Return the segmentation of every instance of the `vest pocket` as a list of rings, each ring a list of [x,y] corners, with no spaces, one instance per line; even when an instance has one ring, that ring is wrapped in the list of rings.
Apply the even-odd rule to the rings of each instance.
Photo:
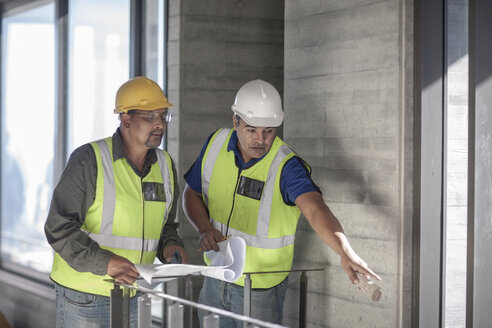
[[[142,189],[144,195],[144,199],[147,201],[156,201],[165,202],[166,198],[164,189],[164,185],[162,183],[152,182],[143,182]]]
[[[241,176],[238,188],[237,189],[237,193],[246,197],[252,198],[257,200],[261,200],[262,193],[264,186],[265,182],[247,177],[243,176]]]

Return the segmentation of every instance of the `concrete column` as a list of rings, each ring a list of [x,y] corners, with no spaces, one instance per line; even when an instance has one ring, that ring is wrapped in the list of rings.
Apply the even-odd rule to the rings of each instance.
[[[194,0],[169,0],[168,71],[168,88],[169,100],[174,106],[170,112],[176,114],[168,129],[168,150],[176,163],[181,190],[185,189],[183,175],[193,163],[210,134],[220,127],[232,127],[232,114],[231,107],[237,90],[245,83],[253,79],[259,78],[269,81],[283,93],[283,78],[284,0],[255,0],[241,1],[219,0],[210,1]],[[202,254],[195,251],[199,247],[197,234],[182,212],[180,199],[179,209],[180,233],[185,242],[185,246],[192,263],[202,262]],[[193,294],[198,297],[202,279],[194,279],[193,284],[195,290]]]
[[[381,283],[383,295],[379,303],[373,303],[350,283],[340,265],[340,257],[322,243],[304,219],[300,221],[296,242],[295,264],[299,267],[325,267],[325,273],[311,273],[307,303],[307,325],[319,327],[387,327],[410,326],[411,251],[413,160],[413,1],[301,1],[287,0],[285,6],[285,73],[284,96],[285,109],[284,138],[313,168],[313,179],[322,190],[324,199],[341,222],[353,247],[384,279]],[[295,326],[297,318],[296,290],[290,289],[284,309],[285,324]]]

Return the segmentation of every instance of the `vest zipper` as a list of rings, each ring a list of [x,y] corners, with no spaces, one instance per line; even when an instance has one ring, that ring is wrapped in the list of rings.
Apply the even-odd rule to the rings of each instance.
[[[139,263],[142,263],[143,256],[144,250],[145,225],[145,197],[142,193],[142,230],[141,253]],[[143,179],[141,176],[141,186],[140,190],[144,191],[143,190]]]
[[[227,223],[225,237],[229,236],[228,235],[228,232],[229,226],[233,211],[234,207],[236,194],[240,178],[242,170],[243,169],[238,169],[238,173],[235,187],[233,195],[233,198],[231,210],[228,218]]]

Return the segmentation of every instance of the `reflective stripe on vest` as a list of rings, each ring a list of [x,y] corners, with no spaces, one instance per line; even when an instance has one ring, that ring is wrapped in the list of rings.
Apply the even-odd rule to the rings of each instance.
[[[238,236],[244,239],[247,245],[259,248],[268,249],[276,249],[284,247],[289,245],[293,245],[295,240],[295,235],[290,235],[279,238],[269,238],[265,237],[253,236],[229,227],[230,235]],[[226,231],[226,225],[218,221],[212,220],[214,228],[220,231]]]
[[[163,152],[157,150],[154,152],[156,152],[162,176],[166,198],[165,220],[166,219],[167,220],[169,213],[171,207],[173,203],[173,192],[171,189],[172,184],[170,180],[170,175],[168,169],[167,161],[165,156]]]
[[[208,193],[210,181],[212,174],[214,164],[220,152],[220,150],[229,135],[230,129],[223,129],[218,132],[210,147],[209,151],[204,164],[202,178],[202,186],[204,202],[207,207],[208,205]]]
[[[234,235],[242,237],[248,246],[267,249],[275,249],[294,244],[295,234],[285,236],[278,238],[268,238],[270,219],[275,181],[279,166],[284,158],[293,152],[288,146],[284,144],[279,149],[270,167],[260,203],[257,220],[257,229],[255,235],[250,235],[229,227],[229,231],[234,233]],[[231,129],[224,129],[218,132],[210,147],[204,164],[202,176],[202,186],[203,196],[207,206],[208,202],[209,184],[211,178],[214,165],[222,147],[228,138]],[[214,220],[210,218],[213,225],[219,231],[225,232],[227,228],[223,223]]]
[[[96,142],[100,148],[101,158],[103,169],[104,191],[104,198],[102,214],[101,228],[100,233],[92,233],[82,230],[90,236],[95,241],[102,246],[113,248],[142,251],[156,251],[159,239],[144,239],[132,237],[118,236],[112,234],[116,197],[114,175],[112,161],[109,148],[104,139]],[[161,171],[166,199],[165,219],[167,219],[172,202],[173,194],[171,190],[171,185],[167,162],[163,152],[156,150],[155,152],[157,156],[160,170]]]

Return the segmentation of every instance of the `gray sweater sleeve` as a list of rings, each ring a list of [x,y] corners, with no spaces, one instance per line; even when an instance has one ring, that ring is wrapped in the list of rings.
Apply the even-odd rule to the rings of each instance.
[[[93,147],[87,144],[80,147],[73,152],[59,181],[53,193],[49,213],[45,225],[45,234],[50,245],[71,267],[80,272],[89,272],[99,275],[106,275],[108,263],[113,253],[102,248],[84,232],[79,229],[84,222],[87,211],[94,201],[97,175],[97,166]]]
[[[178,234],[177,230],[179,226],[179,222],[175,222],[176,216],[177,207],[179,195],[179,188],[175,166],[173,161],[172,163],[172,167],[174,179],[174,194],[172,206],[169,213],[168,219],[163,227],[158,245],[156,257],[163,263],[167,263],[163,255],[163,250],[167,247],[172,245],[176,245],[183,246],[183,243]]]

